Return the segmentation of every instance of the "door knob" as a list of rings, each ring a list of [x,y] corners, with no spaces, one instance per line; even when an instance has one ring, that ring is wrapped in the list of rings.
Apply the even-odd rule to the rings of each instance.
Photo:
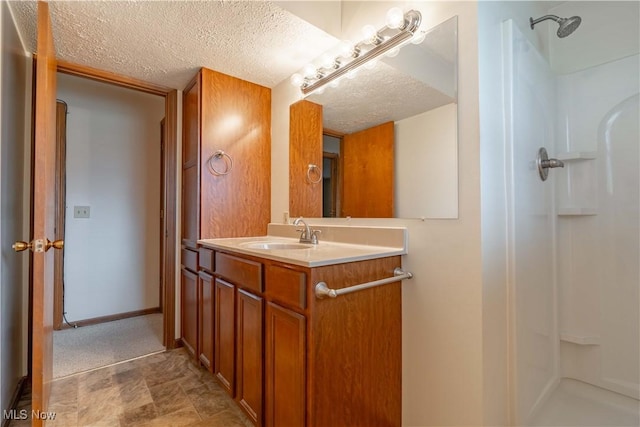
[[[36,239],[29,243],[22,241],[18,241],[13,244],[12,247],[16,252],[20,252],[29,249],[35,252],[45,252],[52,248],[60,250],[64,248],[64,239],[56,240],[52,242],[47,239]]]
[[[32,243],[28,243],[23,241],[16,241],[12,246],[12,247],[16,252],[20,252],[28,249],[32,249],[33,246]]]
[[[45,246],[45,251],[47,251],[51,248],[53,247],[55,249],[59,250],[63,249],[64,245],[64,240],[60,239],[52,242],[47,239],[47,242]]]

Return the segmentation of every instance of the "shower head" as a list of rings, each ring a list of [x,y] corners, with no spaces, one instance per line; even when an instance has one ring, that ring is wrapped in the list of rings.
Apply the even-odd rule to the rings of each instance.
[[[559,24],[559,28],[557,32],[557,36],[561,38],[566,37],[574,32],[581,23],[581,19],[579,16],[575,16],[568,18],[561,18],[555,15],[546,15],[536,19],[530,18],[530,26],[532,30],[536,24],[545,20],[553,20]]]

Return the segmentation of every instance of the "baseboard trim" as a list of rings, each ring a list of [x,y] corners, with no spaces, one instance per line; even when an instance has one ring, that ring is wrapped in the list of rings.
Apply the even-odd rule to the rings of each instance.
[[[9,410],[17,409],[18,405],[23,394],[26,386],[28,382],[28,376],[22,376],[18,381],[14,390],[10,403]],[[11,419],[3,417],[2,427],[7,427],[10,425]]]
[[[171,348],[175,349],[178,348],[183,347],[183,343],[181,338],[176,338],[174,342],[174,346]]]
[[[161,313],[162,311],[160,307],[153,308],[133,311],[88,319],[71,322],[71,327],[68,323],[63,323],[61,330],[66,329],[72,329],[74,324],[78,327],[93,325],[118,320],[134,317],[146,315],[150,314]]]

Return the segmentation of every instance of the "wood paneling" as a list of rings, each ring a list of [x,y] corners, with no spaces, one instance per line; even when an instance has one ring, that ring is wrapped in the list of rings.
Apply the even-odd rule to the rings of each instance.
[[[56,60],[48,4],[44,2],[38,2],[37,41],[37,55],[35,78],[33,195],[33,239],[52,239],[55,235],[55,175],[56,141]],[[54,250],[46,252],[34,253],[32,259],[32,328],[31,332],[32,346],[31,364],[32,386],[32,408],[34,413],[47,412],[53,364],[53,324]],[[32,421],[33,426],[43,426],[43,420],[35,416]]]
[[[318,426],[340,425],[377,426],[400,426],[401,420],[401,282],[390,284],[339,296],[335,299],[312,299],[310,318],[310,334],[313,338],[309,345],[310,358],[313,362],[309,372],[308,394],[313,397],[309,406],[309,425]],[[337,289],[387,277],[392,277],[394,268],[401,265],[400,256],[382,259],[314,268],[311,274],[311,284],[323,280],[332,288]],[[336,396],[342,396],[341,401],[349,404],[336,404]]]
[[[349,216],[357,218],[393,218],[394,188],[394,122],[388,122],[356,133],[344,136],[341,149],[343,160],[343,188],[342,211],[340,216],[344,217]]]
[[[218,237],[239,237],[261,235],[265,233],[271,215],[270,208],[271,107],[271,89],[203,68],[201,72],[202,83],[201,108],[201,127],[200,166],[201,170],[200,221],[200,235],[205,238]],[[233,168],[227,175],[216,175],[209,170],[207,163],[217,150],[222,150],[233,159]],[[222,160],[215,160],[216,169],[225,170]]]
[[[237,297],[237,337],[236,342],[237,346],[236,379],[237,390],[236,399],[240,405],[256,425],[262,425],[263,377],[263,298],[242,290],[238,290]]]
[[[235,392],[235,290],[233,285],[220,279],[215,279],[214,314],[214,373],[227,392],[233,397]]]
[[[306,320],[303,315],[287,309],[271,302],[267,302],[266,310],[265,331],[265,425],[269,427],[305,427],[305,420],[306,390],[305,386],[306,356]],[[331,369],[324,372],[327,381],[331,381],[334,375]],[[331,426],[348,425],[342,422],[331,423],[323,426]],[[345,402],[333,402],[339,405],[350,406]]]
[[[308,179],[307,174],[309,164],[314,164],[322,169],[322,143],[323,125],[322,106],[308,101],[302,100],[290,106],[289,163],[289,213],[292,218],[301,216],[308,217],[322,217],[322,181],[315,184]]]

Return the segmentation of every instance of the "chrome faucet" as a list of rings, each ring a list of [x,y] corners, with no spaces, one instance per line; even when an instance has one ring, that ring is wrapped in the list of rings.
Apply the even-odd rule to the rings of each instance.
[[[302,217],[298,217],[300,218],[295,219],[293,223],[294,226],[298,226],[300,224],[304,224],[304,229],[298,229],[295,231],[300,231],[301,233],[299,241],[301,243],[310,243],[316,245],[318,244],[318,239],[317,234],[321,232],[320,230],[314,230],[310,228],[308,224],[304,221]]]

